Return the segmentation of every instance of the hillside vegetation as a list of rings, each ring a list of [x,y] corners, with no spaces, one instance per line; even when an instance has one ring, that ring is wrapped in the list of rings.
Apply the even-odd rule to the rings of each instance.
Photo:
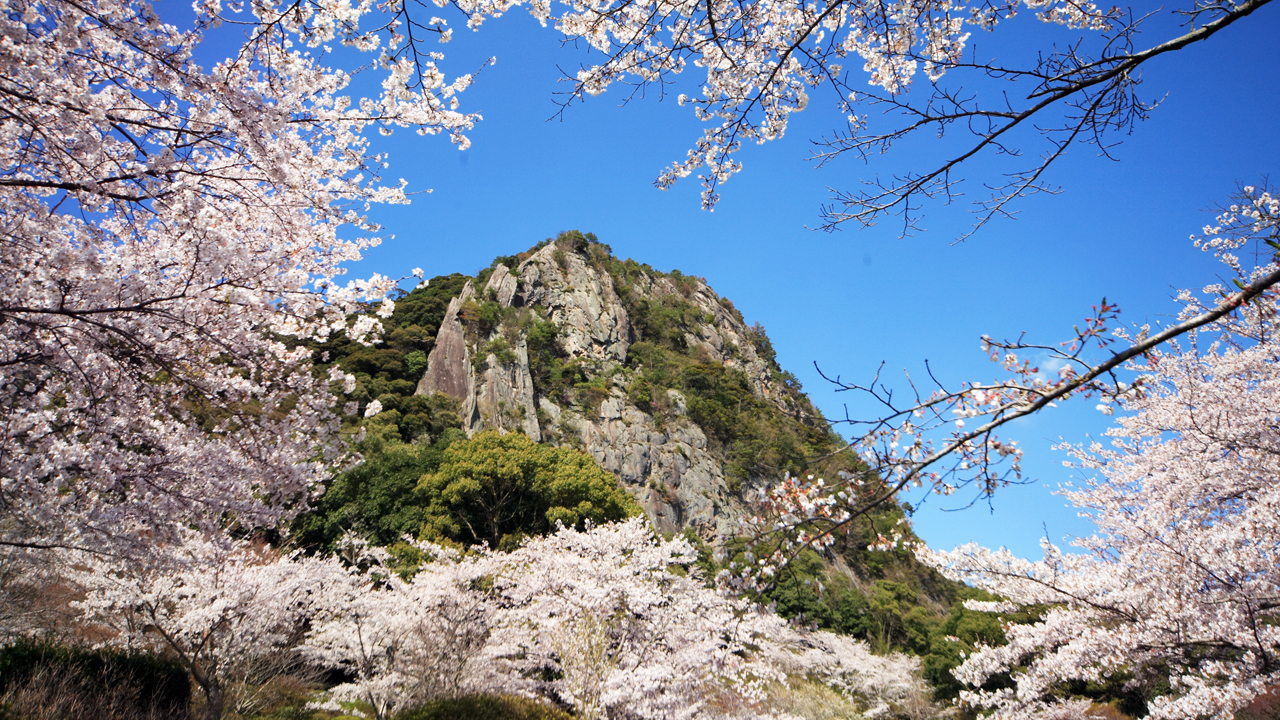
[[[469,716],[497,720],[575,717],[668,717],[666,709],[704,702],[709,717],[757,716],[928,718],[962,689],[950,672],[980,645],[1004,645],[1006,623],[1035,622],[1042,609],[1003,614],[969,611],[963,601],[997,599],[925,568],[908,549],[870,550],[880,536],[896,531],[913,541],[907,506],[889,502],[855,518],[825,552],[801,551],[765,589],[737,599],[711,589],[718,575],[746,559],[746,539],[733,534],[761,491],[786,475],[829,477],[867,473],[813,406],[795,376],[780,367],[768,336],[699,278],[617,258],[590,234],[569,232],[468,275],[442,275],[394,298],[395,308],[366,308],[347,319],[354,325],[379,317],[384,333],[372,346],[334,337],[305,346],[343,408],[341,431],[361,460],[331,478],[286,533],[238,528],[231,546],[194,546],[184,574],[97,575],[83,590],[99,614],[68,634],[72,644],[111,632],[176,638],[207,631],[203,639],[152,645],[180,662],[166,665],[154,655],[116,656],[14,646],[0,660],[22,668],[0,679],[0,719],[44,720],[46,706],[66,715],[110,683],[120,689],[92,720],[164,715],[138,693],[166,677],[166,699],[205,717],[247,720],[344,720],[361,714],[382,720]],[[1069,690],[1129,716],[1143,714],[1151,691],[1119,675]],[[256,608],[275,602],[282,621],[254,630]],[[210,606],[246,606],[199,631]],[[271,647],[229,650],[256,631]],[[214,677],[206,673],[215,652],[232,652]],[[989,678],[986,690],[1012,686],[1008,673]],[[171,681],[189,676],[197,681],[179,694]]]
[[[546,533],[558,521],[569,525],[618,519],[640,513],[639,505],[570,437],[551,437],[541,445],[516,432],[502,436],[484,431],[467,440],[455,398],[414,394],[451,299],[458,297],[469,279],[481,286],[500,265],[513,272],[532,255],[550,244],[560,265],[572,254],[609,276],[630,320],[633,335],[623,365],[604,370],[569,356],[559,342],[564,331],[540,307],[505,308],[491,295],[466,300],[459,313],[469,335],[490,360],[512,361],[516,345],[524,343],[536,396],[589,415],[620,384],[629,402],[662,427],[684,416],[701,427],[734,495],[748,503],[752,489],[788,473],[826,476],[863,470],[814,408],[796,377],[780,367],[764,327],[748,328],[753,354],[764,361],[777,394],[762,398],[744,371],[713,360],[702,348],[689,342],[711,318],[689,299],[706,283],[675,270],[665,274],[633,260],[620,260],[590,234],[567,232],[516,255],[501,257],[471,279],[458,274],[437,277],[398,298],[381,343],[368,347],[338,340],[315,348],[317,363],[334,363],[356,376],[356,389],[345,397],[363,408],[376,399],[383,410],[373,417],[351,414],[346,429],[365,458],[361,465],[334,478],[312,513],[298,520],[301,540],[310,547],[330,547],[348,529],[394,549],[405,536],[441,542],[511,548],[523,537]],[[786,617],[865,640],[880,652],[904,651],[921,656],[927,677],[939,698],[953,697],[959,688],[949,672],[975,644],[1003,641],[997,617],[965,610],[959,603],[982,593],[947,580],[916,562],[908,551],[868,551],[877,534],[898,526],[907,509],[892,503],[857,521],[826,557],[806,550],[763,598]],[[690,529],[684,533],[702,547],[702,565],[708,579],[734,558],[731,550],[718,562],[712,547]],[[717,302],[745,326],[741,315],[726,297]],[[676,292],[652,292],[655,280],[667,280]]]

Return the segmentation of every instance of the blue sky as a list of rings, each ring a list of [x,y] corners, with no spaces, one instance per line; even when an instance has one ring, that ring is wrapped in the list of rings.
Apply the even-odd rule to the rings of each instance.
[[[593,232],[619,256],[703,277],[751,321],[767,327],[783,366],[798,375],[819,408],[831,417],[871,412],[854,397],[834,393],[813,368],[866,382],[882,361],[891,381],[905,368],[919,377],[925,360],[947,381],[992,380],[996,369],[978,348],[981,334],[1051,343],[1063,340],[1103,296],[1119,303],[1129,323],[1168,321],[1175,312],[1174,289],[1211,283],[1217,270],[1188,240],[1239,183],[1260,184],[1280,158],[1280,99],[1275,78],[1280,59],[1280,8],[1272,4],[1207,41],[1154,61],[1144,68],[1143,97],[1164,101],[1114,152],[1118,162],[1100,158],[1093,146],[1076,146],[1049,174],[1064,192],[1020,202],[1018,220],[993,223],[962,245],[951,242],[970,222],[963,207],[928,206],[924,232],[901,240],[893,223],[830,234],[812,231],[830,187],[850,189],[872,175],[922,169],[947,147],[925,136],[868,165],[849,159],[818,170],[807,160],[811,139],[835,128],[840,118],[820,95],[795,117],[783,141],[746,148],[738,155],[746,169],[722,187],[722,201],[712,214],[699,209],[697,180],[689,178],[667,193],[651,185],[666,164],[681,158],[701,129],[689,110],[651,96],[624,104],[626,88],[616,87],[554,118],[560,68],[574,69],[589,57],[519,10],[469,33],[460,20],[441,67],[451,76],[477,69],[491,54],[498,58],[461,97],[464,110],[483,114],[465,153],[441,139],[400,132],[378,146],[391,154],[387,180],[407,179],[412,190],[432,189],[406,207],[376,208],[373,214],[391,236],[352,270],[353,275],[476,272],[496,256],[515,253],[568,228]],[[1033,483],[1001,490],[992,504],[950,513],[958,501],[932,498],[915,517],[916,530],[932,545],[945,548],[972,540],[1039,558],[1038,540],[1046,533],[1055,541],[1090,529],[1049,490],[1072,478],[1063,454],[1049,448],[1061,438],[1078,443],[1105,430],[1108,420],[1082,401],[1019,423],[1008,433],[1026,450],[1025,468]],[[1025,14],[993,34],[975,37],[981,51],[1001,58],[1033,52],[1039,43],[1069,37]],[[970,193],[1005,167],[999,158],[984,158],[966,171]],[[1043,147],[1029,135],[1021,145],[1033,158]],[[1154,22],[1170,28],[1167,11]]]

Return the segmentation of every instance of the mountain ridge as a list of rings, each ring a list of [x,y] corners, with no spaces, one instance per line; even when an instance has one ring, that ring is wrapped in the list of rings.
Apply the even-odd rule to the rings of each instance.
[[[827,428],[792,377],[777,366],[762,328],[749,328],[738,311],[701,279],[677,273],[660,273],[637,263],[615,259],[607,246],[572,231],[517,257],[512,267],[499,261],[485,277],[469,280],[447,306],[415,395],[443,394],[459,402],[461,423],[469,436],[483,429],[523,432],[535,441],[571,445],[587,451],[637,499],[661,532],[678,532],[690,526],[706,541],[735,535],[744,509],[743,491],[764,485],[788,470],[801,470],[807,455],[829,454],[839,448],[839,439]],[[699,421],[708,413],[690,413],[689,375],[715,374],[717,366],[751,391],[754,411],[775,414],[805,428],[809,442],[787,454],[783,468],[760,463],[748,468],[735,468],[730,460],[736,438],[722,437]],[[538,353],[530,353],[530,328],[540,323],[554,327],[553,353],[562,381],[565,367],[575,372],[571,388],[538,371]],[[680,383],[651,383],[654,366],[674,360],[682,363]],[[691,399],[705,409],[705,398]]]
[[[795,377],[780,367],[764,328],[748,325],[729,299],[720,297],[702,279],[617,258],[591,235],[570,231],[518,254],[499,258],[474,276],[443,275],[396,297],[379,343],[366,347],[337,336],[313,348],[319,368],[335,362],[356,381],[340,390],[343,401],[367,410],[377,400],[383,410],[346,415],[342,429],[365,461],[331,479],[315,505],[294,524],[300,546],[332,549],[345,532],[355,531],[411,568],[418,562],[405,536],[466,546],[479,536],[440,529],[480,520],[494,508],[510,506],[512,492],[538,507],[485,537],[500,550],[516,546],[563,515],[599,522],[631,511],[606,488],[582,480],[608,476],[663,535],[682,534],[695,544],[706,579],[745,557],[739,520],[762,491],[790,472],[834,479],[838,472],[863,473],[867,470],[815,409]],[[792,620],[864,639],[877,651],[903,650],[918,655],[938,697],[954,697],[961,687],[948,671],[977,646],[1004,643],[1000,620],[962,607],[963,599],[994,599],[922,566],[907,547],[872,551],[877,536],[896,530],[912,538],[907,507],[891,501],[853,519],[822,554],[805,549],[755,598]],[[528,436],[525,443],[497,434]],[[558,445],[556,454],[534,449]]]

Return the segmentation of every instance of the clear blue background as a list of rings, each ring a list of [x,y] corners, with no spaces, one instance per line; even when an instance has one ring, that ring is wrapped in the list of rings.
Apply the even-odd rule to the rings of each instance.
[[[1129,324],[1168,322],[1179,307],[1171,299],[1176,289],[1213,283],[1219,268],[1189,241],[1238,184],[1261,184],[1280,159],[1277,76],[1280,60],[1280,4],[1267,6],[1205,42],[1157,59],[1144,67],[1143,97],[1163,102],[1113,153],[1118,162],[1099,157],[1094,146],[1076,145],[1046,178],[1064,192],[1021,201],[1017,221],[997,221],[963,244],[951,243],[971,222],[964,206],[926,205],[925,232],[901,240],[895,223],[829,234],[813,231],[830,188],[855,189],[860,178],[928,168],[958,141],[922,136],[868,165],[847,158],[819,171],[808,161],[811,139],[838,127],[840,117],[821,92],[792,122],[785,139],[738,153],[746,169],[722,187],[723,200],[712,214],[699,209],[697,180],[689,177],[670,192],[657,191],[651,182],[669,162],[680,159],[701,130],[690,110],[652,96],[624,103],[627,88],[618,86],[554,118],[562,68],[571,71],[592,58],[581,48],[561,47],[560,37],[519,10],[469,33],[456,13],[448,18],[457,28],[441,66],[450,77],[473,71],[492,55],[498,58],[461,97],[463,110],[483,114],[464,153],[443,140],[402,131],[377,145],[391,154],[386,180],[407,179],[412,190],[432,189],[406,207],[376,207],[373,214],[391,236],[352,271],[354,275],[476,272],[496,256],[512,254],[569,228],[593,232],[619,256],[699,276],[769,332],[784,368],[794,371],[823,413],[867,415],[875,409],[821,381],[814,368],[866,382],[883,360],[890,382],[905,368],[922,377],[925,359],[946,382],[993,379],[997,369],[978,348],[981,334],[1051,343],[1064,340],[1102,296],[1119,303]],[[932,497],[915,517],[916,530],[932,545],[945,548],[971,540],[1039,558],[1038,540],[1089,533],[1090,526],[1050,491],[1071,478],[1064,453],[1049,448],[1061,438],[1078,443],[1105,430],[1110,420],[1079,400],[1017,424],[1006,434],[1022,444],[1029,485],[1004,488],[991,505],[945,513],[965,501]],[[993,33],[974,36],[980,55],[1023,59],[1040,45],[1073,36],[1024,13]],[[974,198],[1013,165],[1004,158],[984,157],[961,171]],[[1177,31],[1166,9],[1139,43],[1165,40]],[[1033,134],[1020,136],[1019,145],[1032,159],[1045,148]],[[697,94],[695,68],[677,91]]]

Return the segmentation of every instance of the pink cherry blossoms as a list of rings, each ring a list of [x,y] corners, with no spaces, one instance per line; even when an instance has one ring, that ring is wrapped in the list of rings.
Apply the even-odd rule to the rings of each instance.
[[[486,691],[540,697],[571,709],[580,717],[661,720],[685,718],[792,718],[772,705],[772,691],[790,682],[818,682],[844,694],[853,706],[884,711],[896,703],[924,697],[917,660],[900,655],[874,656],[860,640],[794,628],[777,615],[706,587],[691,564],[697,555],[685,539],[659,540],[642,517],[581,532],[563,528],[507,554],[483,549],[465,554],[425,542],[413,542],[424,563],[406,580],[390,568],[388,553],[349,536],[339,558],[285,554],[249,542],[212,542],[193,532],[177,544],[155,548],[153,560],[121,566],[94,553],[68,555],[68,575],[86,594],[76,606],[85,622],[113,632],[108,644],[174,654],[187,666],[204,696],[204,717],[216,720],[265,669],[293,662],[342,671],[351,680],[326,690],[322,706],[335,709],[356,701],[381,720],[433,699]]]
[[[66,576],[85,592],[84,599],[72,604],[81,612],[81,621],[113,632],[110,645],[146,650],[179,659],[204,695],[204,716],[210,720],[219,719],[234,687],[247,682],[259,682],[289,660],[319,599],[335,594],[331,587],[345,576],[335,559],[302,558],[296,554],[284,556],[260,544],[212,539],[197,533],[187,533],[180,544],[154,548],[148,558],[125,563],[94,553],[77,553],[67,557]]]
[[[1280,594],[1276,508],[1280,501],[1280,445],[1276,409],[1280,404],[1280,346],[1276,342],[1276,295],[1268,293],[1193,335],[1189,348],[1149,352],[1135,371],[1143,374],[1143,392],[1120,398],[1117,425],[1108,433],[1112,444],[1070,448],[1086,480],[1062,493],[1098,526],[1098,534],[1074,542],[1080,551],[1067,554],[1046,542],[1044,561],[1023,561],[1006,552],[967,546],[948,553],[917,549],[918,556],[951,576],[984,587],[1020,606],[1045,606],[1040,622],[1007,627],[1009,645],[979,649],[955,672],[958,678],[976,688],[993,674],[1026,666],[1014,674],[1017,688],[1003,691],[973,690],[961,696],[965,702],[995,710],[999,718],[1039,718],[1067,700],[1060,693],[1064,680],[1094,680],[1123,672],[1138,684],[1166,674],[1171,692],[1149,702],[1150,718],[1227,718],[1280,680],[1280,636],[1275,623]],[[1237,275],[1237,284],[1244,287],[1275,272],[1280,225],[1280,200],[1268,192],[1248,187],[1196,243],[1216,253]],[[1202,302],[1193,293],[1183,293],[1187,318],[1204,313]],[[1245,268],[1235,253],[1256,253],[1270,261]],[[1204,291],[1212,299],[1236,295],[1215,284]]]
[[[601,53],[564,78],[573,85],[563,106],[623,84],[631,97],[672,94],[704,124],[685,157],[670,163],[654,181],[662,189],[698,172],[704,209],[717,204],[719,186],[743,168],[734,156],[747,142],[760,144],[783,137],[793,114],[808,109],[811,94],[835,105],[834,130],[816,142],[815,160],[822,166],[846,154],[867,161],[910,135],[970,134],[971,138],[923,168],[862,180],[863,190],[836,191],[823,211],[825,230],[850,221],[866,226],[890,216],[900,216],[904,235],[916,228],[924,198],[951,204],[960,197],[961,166],[978,156],[1021,156],[1024,144],[1042,144],[1043,151],[1013,167],[974,198],[975,230],[994,218],[1010,216],[1009,203],[1032,194],[1058,192],[1044,174],[1074,143],[1092,144],[1105,156],[1113,145],[1110,136],[1131,130],[1158,104],[1140,97],[1141,66],[1152,59],[1207,39],[1271,0],[1215,0],[1171,8],[1173,14],[1195,16],[1192,28],[1141,46],[1144,14],[1084,1],[1036,0],[965,3],[954,0],[889,0],[796,2],[792,0],[561,0],[461,0],[452,4],[466,14],[469,28],[523,5],[539,21]],[[978,54],[970,38],[975,31],[990,31],[1026,10],[1057,31],[1033,60]],[[692,93],[681,76],[692,67],[699,75]],[[922,72],[927,87],[912,88]]]
[[[1000,708],[999,717],[1030,717],[1053,701],[1058,684],[1071,679],[1095,680],[1110,673],[1129,672],[1138,683],[1156,672],[1168,672],[1172,693],[1151,702],[1151,718],[1228,717],[1280,679],[1277,663],[1280,641],[1274,622],[1280,588],[1277,572],[1275,508],[1280,498],[1274,479],[1280,472],[1280,438],[1276,432],[1276,405],[1280,392],[1280,351],[1272,341],[1241,349],[1219,344],[1201,353],[1152,353],[1145,368],[1149,380],[1145,397],[1126,400],[1109,449],[1100,444],[1073,450],[1081,469],[1094,477],[1063,494],[1100,528],[1097,535],[1077,541],[1080,552],[1067,554],[1047,545],[1045,560],[1033,563],[977,547],[963,547],[949,553],[918,551],[919,556],[956,578],[984,587],[1020,605],[1049,605],[1039,623],[1008,627],[1009,645],[979,650],[957,672],[957,677],[974,686],[1033,657],[1027,671],[1017,674],[1017,691],[972,691],[962,699],[979,706]]]
[[[1098,534],[1075,542],[1080,551],[1068,554],[1046,542],[1044,561],[1033,562],[971,545],[944,553],[917,546],[917,557],[950,576],[1007,599],[999,603],[968,603],[973,610],[1043,609],[1036,623],[1005,626],[1008,645],[979,648],[954,674],[971,688],[960,701],[1007,720],[1077,716],[1089,707],[1065,691],[1069,681],[1101,681],[1119,674],[1140,687],[1167,678],[1171,691],[1149,701],[1150,718],[1227,718],[1280,680],[1280,635],[1275,629],[1280,583],[1277,567],[1280,448],[1276,411],[1280,403],[1280,345],[1276,344],[1280,237],[1280,199],[1265,189],[1248,187],[1195,242],[1218,256],[1233,273],[1232,288],[1220,283],[1180,295],[1185,308],[1176,326],[1157,333],[1116,328],[1101,336],[1113,318],[1104,302],[1089,325],[1055,352],[1065,368],[1056,378],[1036,378],[1037,371],[1016,359],[1023,343],[987,344],[1018,380],[939,393],[897,413],[898,424],[885,423],[860,441],[865,461],[886,478],[847,476],[837,483],[789,478],[764,498],[765,512],[750,521],[760,546],[779,550],[725,576],[732,586],[764,583],[799,547],[823,547],[867,502],[867,485],[873,498],[912,478],[927,480],[939,494],[956,490],[951,478],[967,473],[982,494],[992,491],[990,430],[1004,417],[1075,395],[1095,395],[1106,415],[1118,412],[1110,446],[1070,447],[1087,479],[1062,493],[1098,526]],[[1130,344],[1101,363],[1089,364],[1079,352],[1084,343],[1113,339]],[[988,679],[1011,672],[1017,685],[1007,689],[981,689]],[[933,449],[925,432],[943,430],[941,451]],[[962,422],[975,417],[985,424],[971,431]],[[930,463],[948,462],[945,474],[929,470]]]
[[[868,421],[846,420],[858,432],[850,446],[866,466],[862,473],[845,473],[832,480],[789,477],[756,497],[757,512],[744,519],[745,529],[760,556],[733,567],[721,580],[734,588],[767,586],[778,568],[804,547],[825,548],[859,515],[911,487],[924,487],[945,496],[967,491],[976,502],[1021,477],[1021,449],[995,434],[1002,425],[1074,398],[1089,399],[1106,416],[1144,398],[1154,377],[1141,362],[1169,341],[1189,333],[1223,332],[1227,344],[1267,342],[1279,294],[1280,268],[1272,261],[1280,220],[1278,199],[1266,189],[1247,187],[1195,244],[1217,254],[1235,276],[1231,289],[1218,283],[1205,288],[1203,296],[1182,292],[1183,311],[1177,323],[1155,333],[1150,327],[1131,329],[1117,324],[1118,308],[1104,299],[1069,339],[1056,346],[982,339],[982,349],[1009,374],[1007,378],[948,389],[929,375],[936,388],[927,394],[908,376],[910,394],[902,401],[877,378],[864,386],[833,379],[842,390],[866,393],[883,406],[883,415]],[[1051,374],[1021,358],[1026,352],[1040,355],[1061,369]],[[1247,264],[1235,254],[1243,247],[1267,248],[1257,263]],[[901,539],[891,530],[880,541],[889,546]]]
[[[858,66],[865,74],[867,89],[879,88],[892,95],[906,92],[918,70],[935,81],[959,61],[972,27],[989,29],[1026,6],[1045,20],[1076,28],[1107,29],[1114,14],[1088,3],[1037,0],[970,5],[949,0],[896,0],[892,2],[705,2],[574,0],[554,19],[555,29],[572,38],[582,38],[605,57],[603,62],[579,70],[574,79],[574,96],[598,95],[615,83],[666,85],[691,66],[706,72],[699,97],[680,94],[678,99],[708,125],[684,160],[673,162],[655,182],[662,189],[702,168],[703,206],[711,209],[718,200],[717,187],[742,168],[731,156],[746,142],[762,143],[784,136],[790,115],[808,107],[810,90],[829,82],[841,92],[840,107],[853,127],[866,122],[852,111],[862,91],[844,78],[845,65]],[[467,0],[456,5],[469,15],[472,28],[488,17],[527,3],[522,0]],[[529,12],[545,24],[555,13],[550,0],[528,0]]]
[[[399,127],[446,134],[461,145],[474,118],[453,109],[468,77],[447,84],[432,64],[412,65],[379,40],[390,29],[384,20],[364,29],[371,7],[343,2],[234,5],[198,3],[197,28],[185,32],[163,22],[147,3],[102,0],[86,3],[14,0],[0,14],[0,235],[0,496],[0,544],[107,549],[154,542],[187,525],[218,533],[227,522],[269,527],[290,507],[297,508],[343,453],[328,387],[343,376],[314,377],[307,351],[280,341],[347,331],[346,316],[361,298],[378,299],[393,285],[385,277],[338,285],[344,265],[377,240],[363,213],[371,202],[405,202],[401,187],[380,185],[381,158],[370,154],[363,131]],[[383,54],[383,95],[353,102],[343,94],[352,76],[323,66],[323,45],[332,41]],[[204,69],[192,59],[202,35],[225,20],[249,29],[238,55]],[[349,330],[359,340],[378,332],[376,321]]]
[[[697,555],[684,539],[657,540],[643,517],[578,532],[567,528],[508,553],[485,551],[464,556],[428,543],[417,544],[430,560],[408,582],[382,569],[375,550],[348,574],[348,585],[325,585],[337,590],[320,603],[303,651],[328,665],[347,669],[357,679],[332,691],[332,702],[360,699],[371,704],[380,719],[426,698],[486,691],[541,695],[559,702],[585,718],[781,717],[769,706],[769,685],[811,675],[859,699],[866,707],[884,707],[920,692],[917,661],[901,656],[873,657],[864,643],[826,633],[797,631],[777,616],[705,587],[695,570],[684,569]]]

